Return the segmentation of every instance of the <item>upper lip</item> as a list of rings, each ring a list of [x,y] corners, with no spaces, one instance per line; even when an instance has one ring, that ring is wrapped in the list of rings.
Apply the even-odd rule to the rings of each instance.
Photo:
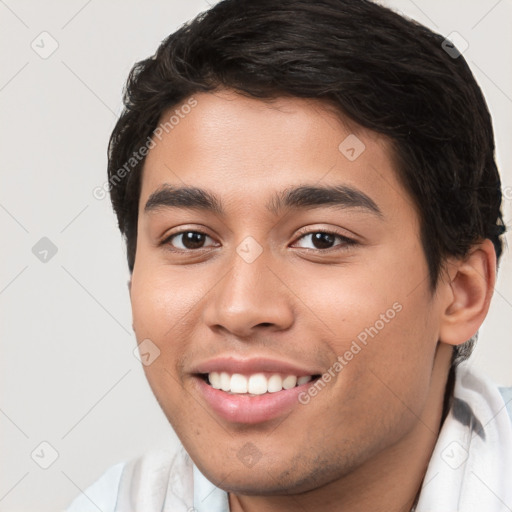
[[[298,377],[318,375],[322,372],[310,367],[302,366],[289,362],[263,357],[255,357],[244,359],[231,356],[225,356],[208,360],[198,364],[192,369],[192,373],[199,374],[205,374],[213,372],[226,372],[231,374],[236,373],[247,375],[263,372],[270,372],[288,375],[293,375]]]

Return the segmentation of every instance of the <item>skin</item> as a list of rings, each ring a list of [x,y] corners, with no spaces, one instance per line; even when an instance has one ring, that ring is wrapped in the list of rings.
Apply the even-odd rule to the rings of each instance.
[[[487,312],[494,282],[496,255],[488,239],[475,246],[465,260],[448,260],[435,293],[429,287],[427,266],[419,236],[419,216],[397,177],[389,144],[384,137],[341,119],[319,101],[295,98],[280,98],[270,103],[224,90],[194,95],[197,105],[149,151],[144,167],[140,200],[136,259],[130,287],[134,329],[138,342],[148,338],[160,348],[160,356],[144,369],[155,396],[192,459],[207,478],[229,492],[231,511],[342,510],[346,511],[409,511],[418,492],[438,433],[452,346],[466,341],[477,331]],[[327,371],[365,328],[370,327],[397,302],[403,308],[307,405],[297,405],[289,415],[254,425],[234,424],[217,416],[198,392],[192,366],[216,356],[271,357]],[[270,212],[266,205],[275,193],[296,185],[351,185],[370,197],[381,211],[381,217],[363,208],[300,208]],[[145,211],[146,201],[162,185],[202,187],[220,198],[225,214],[175,207]],[[349,161],[337,147],[349,134],[355,134],[367,147],[355,161]],[[249,235],[261,245],[262,254],[250,264],[240,257],[235,248]],[[356,241],[352,245],[334,237],[331,249],[316,249],[311,234],[323,229]],[[169,240],[169,235],[188,230],[206,233],[203,249],[186,248],[180,235]],[[262,457],[252,468],[243,464],[236,454],[250,441]]]

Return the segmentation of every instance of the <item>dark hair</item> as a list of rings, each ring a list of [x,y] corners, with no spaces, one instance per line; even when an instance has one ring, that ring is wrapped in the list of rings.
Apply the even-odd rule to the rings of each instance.
[[[129,75],[124,96],[125,108],[111,135],[108,168],[111,198],[121,231],[126,239],[129,269],[133,271],[137,234],[138,207],[143,163],[139,151],[150,139],[164,111],[181,103],[195,93],[227,88],[252,97],[270,99],[285,96],[320,99],[358,124],[388,137],[392,147],[398,176],[413,200],[420,217],[422,242],[428,265],[431,290],[436,287],[444,260],[449,255],[464,257],[473,244],[487,238],[493,242],[499,260],[502,250],[501,235],[505,230],[501,213],[501,184],[494,158],[494,140],[491,119],[483,96],[464,58],[439,35],[419,24],[375,3],[365,0],[224,0],[168,36],[154,56],[135,64]],[[457,348],[463,359],[470,354],[474,339]]]

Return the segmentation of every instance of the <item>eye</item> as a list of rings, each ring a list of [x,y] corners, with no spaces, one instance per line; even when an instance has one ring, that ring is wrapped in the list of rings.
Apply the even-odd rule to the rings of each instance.
[[[342,235],[335,233],[323,231],[317,231],[304,234],[294,243],[299,245],[299,247],[316,250],[327,250],[337,246],[341,246],[341,248],[356,244],[355,240],[353,240]]]
[[[172,234],[162,242],[164,245],[168,245],[179,250],[190,250],[199,249],[213,245],[211,242],[209,246],[204,244],[208,241],[213,242],[212,238],[204,233],[197,231],[184,231]]]

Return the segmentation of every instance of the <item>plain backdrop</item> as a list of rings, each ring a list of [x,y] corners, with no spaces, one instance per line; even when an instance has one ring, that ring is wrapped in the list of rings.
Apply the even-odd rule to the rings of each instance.
[[[204,0],[103,0],[78,0],[58,1],[0,0],[0,31],[1,51],[0,80],[1,157],[0,218],[2,242],[0,273],[1,351],[0,429],[1,435],[0,511],[53,511],[63,509],[73,498],[101,475],[109,466],[155,448],[176,446],[177,440],[151,392],[136,356],[127,286],[128,275],[125,251],[108,198],[98,201],[91,192],[106,181],[106,143],[121,108],[121,89],[133,63],[152,54],[162,39],[209,5]],[[494,120],[498,161],[503,177],[505,220],[510,227],[512,195],[511,151],[512,119],[512,0],[393,0],[385,3],[445,35],[456,32],[469,44],[464,53],[484,93]],[[489,373],[499,384],[512,385],[510,332],[512,325],[512,263],[509,249],[505,249],[495,296],[471,363]]]

